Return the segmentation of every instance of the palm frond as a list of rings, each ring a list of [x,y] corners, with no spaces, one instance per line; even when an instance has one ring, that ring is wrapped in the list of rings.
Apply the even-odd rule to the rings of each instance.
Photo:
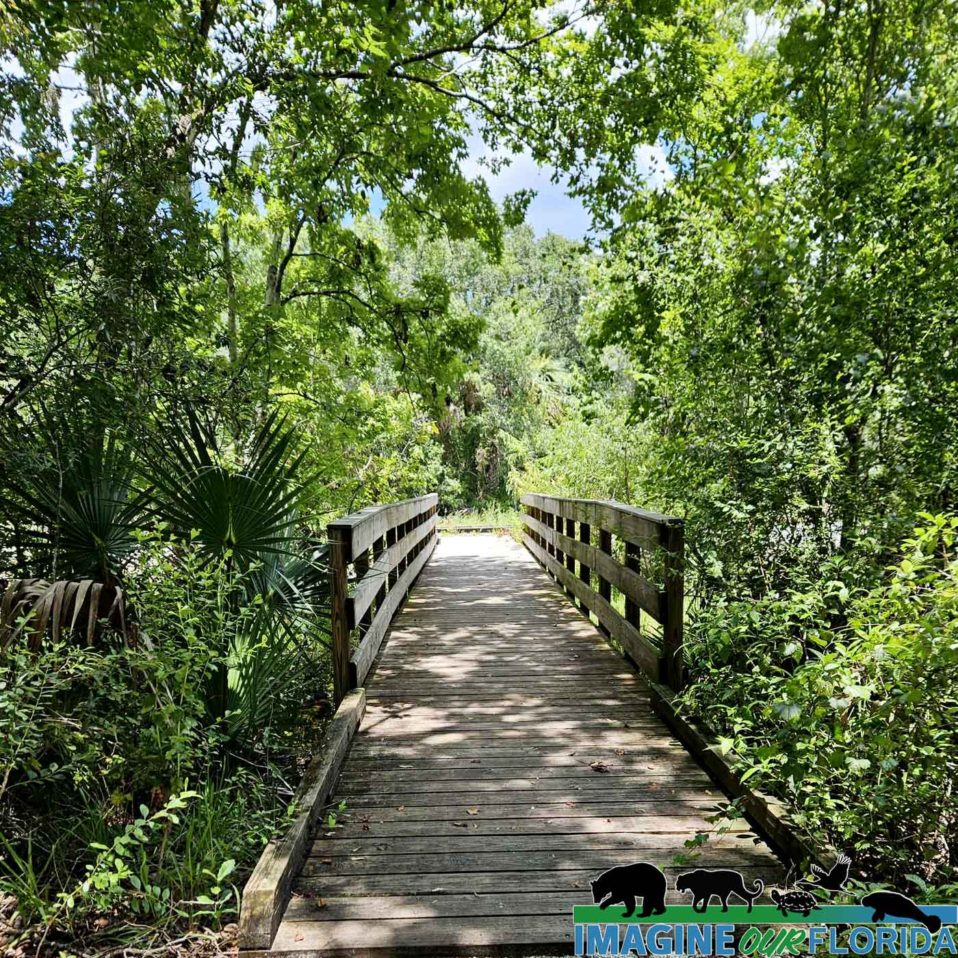
[[[38,649],[44,636],[48,634],[54,642],[69,636],[85,640],[91,646],[104,622],[120,634],[127,635],[127,622],[124,591],[119,587],[89,579],[48,581],[41,579],[19,579],[8,583],[0,598],[0,648],[4,648],[23,633],[28,635],[31,649]]]
[[[299,553],[297,504],[303,484],[298,475],[304,455],[295,451],[295,436],[275,414],[269,416],[253,437],[242,463],[234,468],[222,462],[213,432],[202,425],[195,415],[189,414],[187,427],[174,423],[168,432],[163,463],[149,475],[156,495],[156,512],[179,538],[196,540],[215,558],[229,554],[242,571],[273,556],[293,556]]]
[[[303,698],[302,689],[313,671],[308,660],[298,653],[282,623],[265,611],[255,618],[246,634],[237,639],[231,652],[226,701],[226,726],[231,741],[243,745],[252,744],[266,727],[290,727]]]
[[[37,427],[44,435],[44,445],[57,453],[46,466],[28,475],[7,477],[6,484],[12,494],[11,505],[25,527],[34,570],[64,579],[87,577],[103,582],[114,582],[137,545],[132,532],[142,523],[146,503],[145,494],[134,486],[134,468],[127,454],[112,437],[96,430],[85,430],[82,424],[54,423],[41,419]]]

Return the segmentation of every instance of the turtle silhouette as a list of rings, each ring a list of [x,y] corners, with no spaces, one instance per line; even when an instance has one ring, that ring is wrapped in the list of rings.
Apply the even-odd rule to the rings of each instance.
[[[818,903],[814,896],[808,892],[799,890],[782,892],[778,889],[772,889],[769,894],[778,909],[787,917],[789,912],[802,914],[806,918],[814,908],[818,908]]]

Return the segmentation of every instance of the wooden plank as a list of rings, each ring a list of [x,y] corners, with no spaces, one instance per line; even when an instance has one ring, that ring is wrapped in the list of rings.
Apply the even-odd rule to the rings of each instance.
[[[397,822],[404,823],[465,821],[472,827],[483,829],[488,825],[507,820],[532,821],[539,819],[554,820],[574,818],[594,820],[598,817],[654,816],[665,818],[671,815],[697,815],[702,821],[729,804],[716,789],[711,795],[698,790],[685,790],[682,794],[672,790],[668,795],[657,792],[633,792],[634,798],[629,796],[617,801],[607,796],[585,795],[571,801],[522,802],[514,804],[496,802],[480,804],[477,815],[465,814],[465,807],[476,808],[476,804],[439,804],[427,806],[376,804],[374,799],[362,807],[350,804],[343,816],[344,822]],[[589,825],[583,822],[582,829]]]
[[[267,845],[243,891],[239,928],[240,947],[246,949],[271,947],[296,874],[307,851],[310,832],[332,790],[352,737],[363,715],[365,696],[364,690],[355,690],[344,698],[330,724],[321,747],[307,769],[293,799],[294,817],[292,824],[282,838]]]
[[[528,516],[522,518],[527,527],[534,530],[545,539],[592,570],[628,597],[659,622],[664,621],[665,611],[666,591],[657,587],[638,572],[618,563],[601,545],[601,535],[606,534],[600,532],[600,546],[585,544],[572,537],[556,532]]]
[[[435,759],[459,757],[466,754],[481,760],[490,756],[517,755],[547,758],[553,755],[590,755],[599,751],[625,756],[640,754],[668,745],[681,750],[681,744],[660,727],[649,730],[590,730],[588,735],[578,739],[537,737],[533,729],[521,737],[502,740],[475,737],[471,740],[451,739],[443,743],[433,743],[426,749],[417,739],[406,743],[382,742],[361,730],[353,744],[351,755],[356,758],[389,755],[399,758],[409,755]]]
[[[690,807],[681,814],[667,814],[672,810],[662,803],[637,807],[620,816],[563,816],[556,810],[548,817],[514,817],[479,820],[456,809],[457,815],[450,819],[405,820],[401,817],[387,821],[374,814],[348,814],[338,817],[335,830],[320,832],[328,841],[348,843],[351,847],[358,841],[383,838],[429,836],[433,841],[466,834],[477,836],[548,836],[566,835],[583,836],[625,833],[636,831],[646,834],[679,832],[691,828],[694,835],[708,831],[709,827],[703,824],[703,809]],[[743,820],[734,820],[722,826],[728,835],[752,835],[751,826]]]
[[[362,958],[367,955],[395,954],[448,956],[454,954],[479,957],[500,954],[503,940],[511,944],[547,943],[551,945],[570,944],[570,916],[520,916],[507,925],[502,917],[462,917],[431,919],[380,919],[364,925],[360,939],[354,922],[285,922],[277,941],[277,947],[294,952],[300,958],[312,958],[316,956]]]
[[[596,867],[587,863],[584,867],[555,870],[503,872],[455,871],[402,876],[401,881],[391,874],[338,876],[328,875],[301,877],[296,884],[296,891],[325,896],[382,895],[408,894],[412,895],[492,894],[507,894],[532,891],[552,892],[567,889],[583,889],[588,897],[589,881],[597,875]],[[773,858],[735,867],[750,882],[755,877],[760,877],[768,883],[783,875],[784,870]],[[701,864],[700,860],[694,864],[673,865],[663,862],[662,869],[672,886],[677,875]]]
[[[524,494],[520,499],[522,506],[531,506],[552,514],[586,523],[596,528],[601,528],[641,546],[653,547],[659,544],[660,527],[670,521],[671,517],[638,508],[614,501],[560,498],[538,494]]]
[[[623,788],[608,787],[604,793],[573,788],[561,789],[540,789],[500,790],[486,793],[490,805],[536,805],[546,803],[571,806],[577,802],[595,801],[598,796],[612,804],[647,801],[681,801],[702,796],[709,792],[709,785],[700,782],[683,785],[670,785],[657,782],[650,782],[640,791],[634,784]],[[347,807],[352,809],[381,805],[390,801],[398,808],[457,805],[463,810],[477,807],[480,815],[485,802],[478,799],[475,791],[467,789],[462,791],[406,794],[400,797],[372,793],[367,789],[348,796]],[[713,796],[716,800],[722,795],[719,790],[713,788]]]
[[[588,769],[591,774],[611,775],[617,777],[631,769],[640,769],[652,766],[671,767],[672,762],[697,764],[680,746],[667,746],[664,742],[645,751],[635,744],[631,750],[585,746],[560,753],[544,754],[537,752],[502,752],[498,750],[483,750],[481,759],[477,748],[452,752],[438,748],[435,755],[424,756],[419,752],[408,753],[355,751],[351,756],[348,773],[424,772],[435,771],[438,777],[453,777],[452,772],[464,772],[472,768],[502,773],[509,769],[527,770],[529,775],[537,775],[543,769]],[[593,762],[601,762],[609,768],[609,772],[595,771],[590,767]]]
[[[501,834],[464,830],[459,834],[446,835],[440,843],[434,835],[377,837],[373,840],[364,840],[355,836],[349,841],[320,838],[311,843],[310,856],[318,859],[345,857],[352,859],[378,857],[427,855],[436,856],[450,856],[499,853],[550,853],[574,850],[590,852],[619,849],[634,853],[634,858],[644,858],[668,848],[667,857],[687,848],[685,844],[703,832],[699,822],[686,819],[683,827],[670,831],[658,830],[653,833],[646,831],[561,832],[550,831],[530,835],[513,833]],[[737,849],[743,845],[737,834],[724,834],[710,839],[709,850]]]
[[[386,898],[364,896],[321,899],[314,897],[296,897],[291,902],[285,918],[290,921],[311,921],[370,920],[380,918],[426,918],[463,916],[564,914],[568,917],[575,904],[582,904],[581,896],[571,889],[565,892],[530,894],[519,893],[501,897],[494,894],[476,895],[439,895],[425,896],[397,895]]]
[[[384,636],[398,608],[415,579],[430,557],[435,547],[436,540],[434,536],[428,541],[423,549],[404,570],[393,587],[387,594],[385,601],[377,611],[372,623],[359,646],[352,654],[350,661],[351,682],[357,687],[364,683],[369,670],[379,650]]]
[[[406,782],[376,787],[377,801],[401,804],[445,804],[458,800],[463,801],[462,796],[473,796],[464,800],[465,805],[480,805],[492,796],[506,802],[510,797],[522,802],[529,793],[538,796],[587,797],[592,794],[603,796],[621,795],[641,789],[654,790],[707,788],[711,785],[708,777],[700,769],[697,773],[677,772],[672,775],[650,775],[640,779],[626,778],[604,781],[596,779],[568,780],[545,778],[541,779],[473,780],[432,782],[427,780],[415,784]],[[355,799],[363,799],[371,792],[369,783],[341,782],[336,794],[349,802]]]
[[[608,630],[612,638],[620,644],[631,659],[649,675],[657,677],[659,673],[659,654],[647,639],[643,636],[616,611],[606,599],[587,587],[579,580],[572,576],[550,556],[535,543],[528,534],[524,534],[524,542],[532,554],[550,571],[555,575],[556,579],[571,591],[594,612],[599,620]]]
[[[533,557],[510,539],[491,536],[446,537],[385,634],[365,715],[328,806],[336,817],[335,828],[318,828],[285,916],[269,955],[332,955],[505,954],[518,950],[541,955],[569,951],[569,906],[590,900],[589,880],[613,864],[650,859],[671,878],[693,865],[735,868],[747,876],[775,880],[783,870],[741,820],[719,833],[710,819],[728,805],[724,796],[649,707],[650,683],[629,669],[536,566]],[[591,590],[568,562],[574,552],[560,539],[554,564],[581,589]],[[694,854],[685,843],[701,833],[714,833]],[[553,531],[577,542],[564,515]],[[547,927],[528,924],[561,918],[554,943]],[[590,768],[594,761],[606,762],[607,773]]]
[[[323,898],[316,896],[297,896],[291,902],[286,918],[290,921],[316,921],[369,920],[380,918],[430,918],[492,915],[496,916],[558,914],[570,919],[573,906],[585,903],[581,891],[569,887],[566,891],[522,892],[511,892],[507,894],[485,893],[465,895],[448,894],[400,895],[385,897],[366,896]],[[666,894],[666,902],[678,904],[688,904],[688,895],[670,888]]]
[[[445,725],[484,723],[491,717],[510,724],[539,722],[560,723],[569,722],[586,727],[616,721],[625,726],[642,724],[658,726],[658,720],[651,712],[635,703],[624,701],[619,704],[606,706],[602,712],[586,713],[575,705],[574,697],[564,698],[561,686],[548,695],[541,696],[521,709],[510,709],[508,705],[494,700],[478,701],[471,699],[458,706],[455,702],[442,702],[442,717],[435,716],[435,703],[417,703],[401,698],[384,700],[382,704],[370,705],[370,712],[379,720],[403,720],[413,724],[420,722],[441,722]]]
[[[446,767],[422,766],[384,768],[380,766],[359,770],[351,762],[348,774],[344,774],[340,780],[344,783],[362,784],[370,787],[402,783],[419,783],[426,774],[430,783],[475,780],[479,772],[486,781],[508,780],[519,777],[525,780],[540,781],[548,779],[560,779],[567,781],[586,779],[608,783],[619,779],[642,780],[645,772],[668,775],[674,770],[702,772],[699,765],[687,755],[675,753],[664,756],[654,763],[623,765],[602,764],[601,771],[593,768],[586,762],[554,766],[549,765],[532,768],[525,767],[527,774],[523,775],[515,769],[523,769],[522,765],[499,767],[471,764],[460,767],[452,765]]]
[[[414,734],[423,735],[425,744],[435,744],[453,735],[464,741],[468,739],[505,740],[524,737],[532,731],[567,739],[579,733],[591,733],[595,731],[628,728],[643,730],[657,728],[655,721],[642,718],[626,723],[616,718],[589,715],[584,718],[544,720],[519,712],[472,720],[468,718],[444,720],[427,717],[405,720],[401,717],[377,714],[375,723],[359,734],[372,738],[407,737]]]
[[[394,715],[415,715],[415,709],[442,707],[449,714],[478,715],[483,714],[496,715],[520,711],[525,715],[543,717],[548,713],[555,713],[555,717],[566,715],[578,716],[574,706],[564,704],[554,705],[549,700],[560,699],[566,691],[570,698],[574,696],[576,687],[573,682],[566,686],[559,685],[543,686],[538,694],[532,693],[522,698],[515,696],[509,701],[505,702],[477,688],[475,694],[454,697],[441,695],[442,686],[438,685],[429,691],[424,687],[423,696],[414,703],[409,701],[408,697],[398,694],[394,697],[387,696],[369,701],[369,707],[379,713]],[[607,716],[622,714],[626,716],[645,716],[653,727],[657,723],[639,701],[624,697],[607,697],[594,703],[597,709],[602,709]]]
[[[431,493],[426,495],[394,503],[371,506],[351,515],[334,521],[327,526],[328,530],[349,532],[352,549],[347,556],[347,562],[352,562],[356,556],[368,549],[376,539],[384,536],[389,529],[394,528],[438,506],[438,494]]]
[[[388,579],[390,574],[397,566],[401,558],[405,557],[425,538],[433,534],[437,523],[436,515],[433,515],[383,551],[377,559],[370,564],[363,577],[355,585],[353,594],[347,601],[350,622],[353,626],[362,618]]]
[[[346,897],[321,900],[315,897],[298,897],[292,900],[286,915],[287,921],[320,921],[367,920],[386,918],[419,918],[559,914],[569,916],[574,905],[583,903],[580,895],[570,889],[565,892],[541,894],[513,894],[503,897],[494,894],[476,895],[444,895],[422,896],[401,895],[385,897]]]
[[[679,857],[680,861],[687,858],[688,850],[681,842],[670,843],[660,842],[656,847],[632,848],[616,848],[498,852],[494,851],[462,852],[450,855],[439,852],[428,854],[359,854],[334,858],[327,856],[322,858],[306,857],[300,874],[305,878],[334,873],[337,877],[378,875],[417,876],[454,871],[471,872],[507,871],[512,872],[561,871],[567,869],[592,869],[597,874],[612,866],[631,864],[638,859],[664,863]],[[709,847],[709,866],[722,867],[753,865],[766,860],[764,856],[755,854],[745,841],[720,847]]]

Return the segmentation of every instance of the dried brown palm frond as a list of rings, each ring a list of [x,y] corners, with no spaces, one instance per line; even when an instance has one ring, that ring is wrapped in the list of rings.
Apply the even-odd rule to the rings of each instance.
[[[34,578],[14,580],[6,584],[0,598],[0,649],[24,632],[28,635],[31,649],[37,649],[47,633],[55,641],[67,636],[74,636],[92,645],[103,621],[122,635],[127,635],[124,593],[120,587],[105,584],[89,579],[50,581]]]

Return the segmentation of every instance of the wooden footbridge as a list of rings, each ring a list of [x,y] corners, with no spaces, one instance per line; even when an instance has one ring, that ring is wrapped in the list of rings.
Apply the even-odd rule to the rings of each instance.
[[[244,893],[240,948],[261,955],[569,954],[572,948],[572,907],[591,902],[589,880],[615,864],[653,861],[671,878],[690,867],[729,867],[767,882],[781,874],[780,862],[742,819],[719,826],[712,820],[727,790],[747,797],[747,806],[785,846],[789,836],[768,802],[746,792],[697,731],[674,713],[670,695],[682,685],[683,531],[680,521],[616,503],[524,496],[524,548],[507,535],[437,535],[437,496],[363,510],[329,526],[335,683],[339,710],[297,796],[297,816],[288,834],[267,848]]]

